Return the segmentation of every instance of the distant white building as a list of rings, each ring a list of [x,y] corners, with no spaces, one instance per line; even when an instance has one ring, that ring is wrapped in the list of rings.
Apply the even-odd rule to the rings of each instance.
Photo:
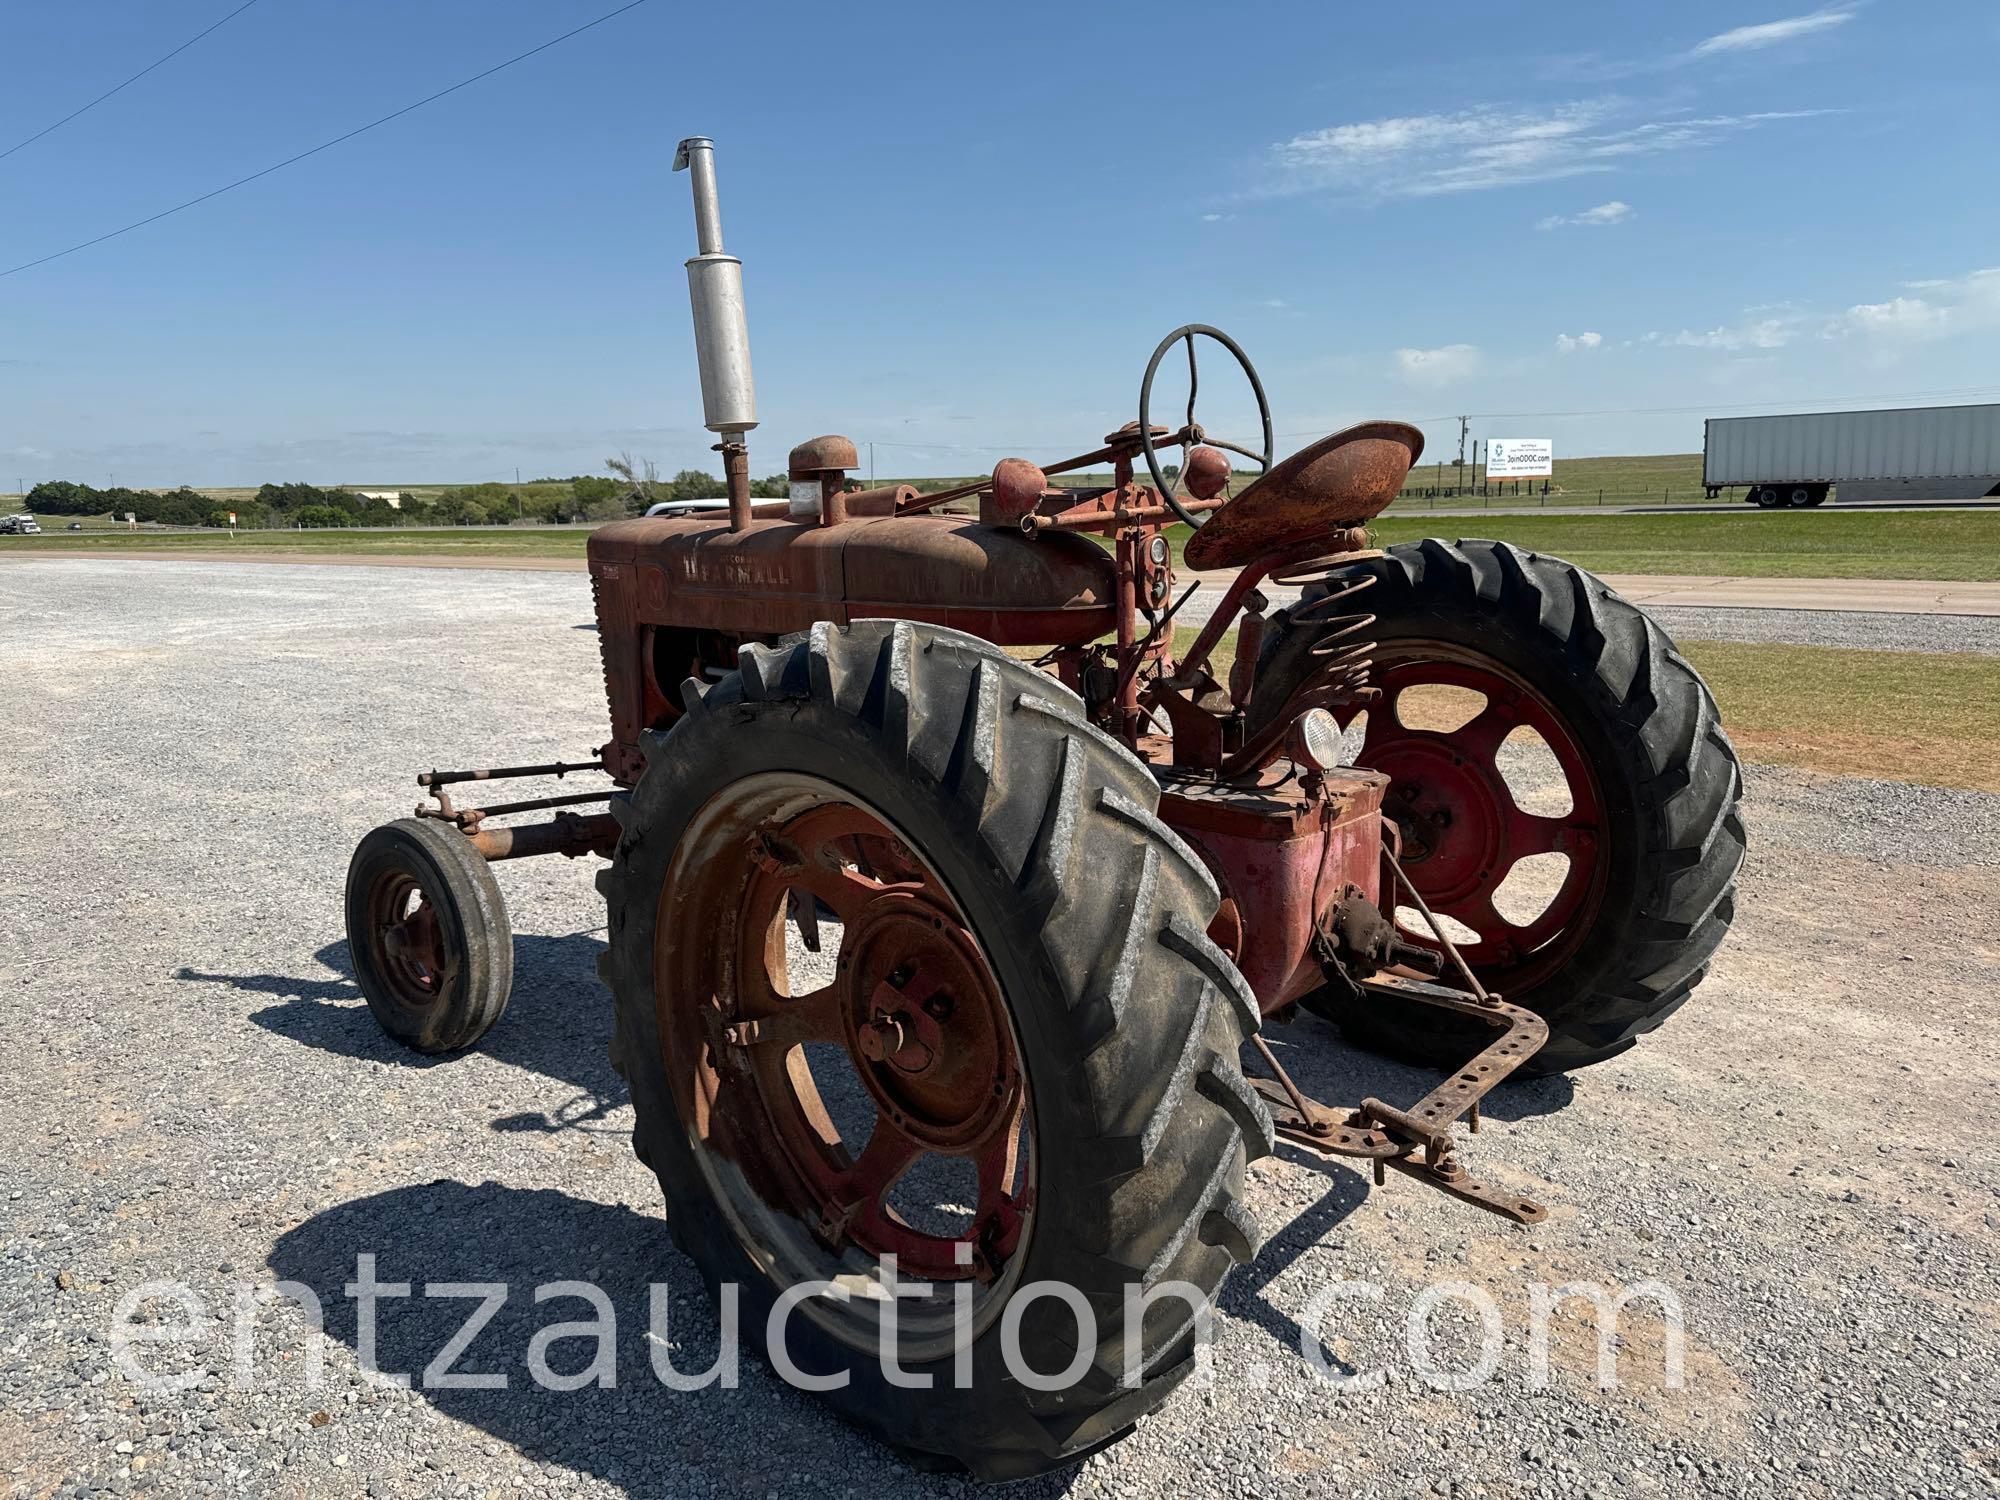
[[[402,491],[357,491],[358,496],[364,500],[379,500],[384,502],[392,508],[400,510]]]

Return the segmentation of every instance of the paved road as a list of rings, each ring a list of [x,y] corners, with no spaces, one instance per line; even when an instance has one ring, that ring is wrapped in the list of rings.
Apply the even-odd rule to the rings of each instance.
[[[2000,584],[1905,581],[1768,579],[1605,575],[1605,580],[1629,598],[1646,606],[1677,637],[1780,642],[1894,650],[1996,653],[2000,648]],[[1234,574],[1197,574],[1203,586],[1176,614],[1177,623],[1194,626],[1211,618]],[[1297,590],[1269,587],[1262,590],[1275,610],[1296,602]]]
[[[1649,605],[1668,604],[1724,608],[1823,609],[1872,612],[2000,616],[2000,582],[1941,582],[1937,581],[1634,575],[1607,574],[1605,580],[1632,600]]]
[[[0,1114],[0,1483],[25,1496],[152,1488],[168,1496],[642,1496],[978,1498],[966,1485],[917,1475],[749,1361],[737,1387],[670,1393],[649,1368],[648,1286],[664,1288],[675,1365],[705,1369],[716,1343],[698,1276],[671,1246],[656,1184],[629,1152],[630,1104],[606,1057],[608,1010],[593,973],[604,917],[585,862],[526,860],[499,872],[517,935],[514,1004],[477,1052],[429,1061],[385,1041],[357,996],[341,934],[340,885],[354,839],[412,802],[416,767],[574,756],[604,734],[598,652],[580,579],[475,574],[101,563],[23,568],[0,577],[0,911],[9,1079]],[[1247,1199],[1270,1239],[1223,1298],[1212,1388],[1183,1390],[1130,1440],[1072,1473],[1007,1491],[1011,1500],[1453,1495],[1985,1495],[2000,1478],[1990,1349],[2000,1280],[1995,1132],[2000,959],[1991,940],[2000,798],[1752,769],[1746,813],[1755,841],[1735,931],[1694,1000],[1633,1051],[1572,1078],[1516,1083],[1491,1098],[1472,1166],[1551,1204],[1546,1224],[1517,1230],[1411,1185],[1288,1153],[1255,1166]],[[510,1295],[456,1369],[509,1378],[505,1388],[382,1389],[361,1374],[354,1280],[360,1253],[417,1294],[379,1305],[380,1367],[419,1373],[479,1304],[424,1297],[426,1283],[506,1282]],[[1530,1286],[1659,1284],[1685,1309],[1684,1384],[1666,1383],[1662,1319],[1644,1299],[1624,1312],[1616,1389],[1595,1386],[1593,1326],[1574,1304],[1553,1321],[1547,1390],[1532,1383]],[[616,1307],[619,1385],[560,1394],[529,1382],[530,1339],[587,1306],[533,1303],[533,1287],[572,1277],[600,1285]],[[136,1392],[106,1345],[117,1301],[155,1277],[184,1281],[218,1323],[186,1342],[134,1345],[140,1369],[210,1374],[179,1393]],[[1351,1054],[1310,1018],[1271,1033],[1305,1086],[1332,1098],[1414,1099],[1436,1077]],[[1431,1355],[1449,1375],[1473,1368],[1479,1328],[1445,1283],[1486,1290],[1502,1311],[1493,1378],[1464,1392],[1419,1381],[1404,1335],[1421,1290],[1439,1286]],[[309,1386],[315,1338],[289,1303],[266,1308],[251,1328],[252,1390],[231,1375],[232,1293],[278,1277],[312,1288],[326,1308],[326,1381]],[[1328,1317],[1329,1357],[1388,1384],[1337,1392],[1298,1353],[1311,1299],[1344,1277],[1361,1293]],[[579,1368],[592,1343],[557,1339],[549,1363]]]

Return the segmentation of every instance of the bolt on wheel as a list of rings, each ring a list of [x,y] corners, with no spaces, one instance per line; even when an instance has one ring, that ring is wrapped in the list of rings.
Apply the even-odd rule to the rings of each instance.
[[[1343,580],[1370,579],[1375,688],[1355,761],[1392,777],[1385,804],[1408,878],[1485,986],[1545,1018],[1551,1030],[1531,1069],[1556,1072],[1614,1056],[1676,1011],[1700,981],[1734,916],[1734,891],[1745,848],[1738,763],[1707,686],[1655,622],[1584,569],[1495,541],[1402,543],[1340,572]],[[1356,1038],[1410,1059],[1454,1066],[1483,1033],[1423,1008],[1352,1002],[1331,988],[1312,1001]],[[1271,672],[1297,671],[1316,637],[1308,624],[1288,627],[1266,653]],[[1395,914],[1406,939],[1436,944],[1413,909]]]
[[[697,815],[683,842],[708,856],[663,892],[656,992],[702,996],[703,1006],[672,1005],[658,1019],[672,1074],[691,1083],[701,1101],[692,1142],[737,1232],[781,1260],[791,1281],[829,1281],[850,1291],[849,1300],[816,1300],[806,1311],[852,1342],[874,1347],[880,1295],[891,1279],[938,1284],[931,1296],[904,1296],[898,1313],[913,1359],[950,1334],[952,1282],[972,1282],[975,1328],[995,1290],[1005,1293],[1034,1213],[1027,1089],[1012,1022],[985,954],[951,894],[883,816],[826,782],[805,775],[767,775],[738,783]]]
[[[1605,886],[1603,801],[1597,775],[1556,710],[1533,686],[1495,661],[1437,643],[1411,656],[1386,647],[1371,680],[1382,696],[1370,708],[1357,762],[1392,777],[1385,811],[1399,832],[1405,874],[1488,986],[1511,996],[1543,981],[1571,958],[1589,929]],[[1398,911],[1397,926],[1407,940],[1436,949],[1436,939],[1415,911]]]
[[[504,902],[487,862],[460,832],[423,819],[401,819],[372,830],[359,842],[350,864],[345,896],[348,945],[356,979],[373,1015],[386,1033],[415,1050],[431,1053],[459,1050],[476,1042],[504,1011],[512,986],[512,938]]]
[[[1259,1017],[1247,985],[1205,934],[1218,898],[1207,872],[1155,817],[1158,783],[1123,747],[1089,726],[1080,700],[985,642],[941,627],[869,620],[742,652],[740,669],[709,688],[669,730],[643,740],[647,770],[614,809],[623,833],[599,884],[607,899],[609,944],[599,966],[616,1002],[614,1055],[632,1090],[635,1150],[659,1176],[674,1234],[724,1308],[741,1299],[740,1329],[777,1366],[837,1377],[826,1398],[890,1444],[1004,1480],[1070,1463],[1128,1429],[1190,1370],[1200,1302],[1256,1247],[1256,1225],[1240,1200],[1246,1162],[1271,1149],[1271,1123],[1237,1060]],[[1128,1317],[1129,1297],[1168,1285],[1192,1291]]]

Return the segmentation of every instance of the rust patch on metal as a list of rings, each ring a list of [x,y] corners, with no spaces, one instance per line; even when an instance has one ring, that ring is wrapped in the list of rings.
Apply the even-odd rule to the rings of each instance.
[[[1207,569],[1241,566],[1268,553],[1375,517],[1393,500],[1423,448],[1423,434],[1408,424],[1382,421],[1359,424],[1311,444],[1272,468],[1216,513],[1188,542],[1184,553],[1190,568]]]

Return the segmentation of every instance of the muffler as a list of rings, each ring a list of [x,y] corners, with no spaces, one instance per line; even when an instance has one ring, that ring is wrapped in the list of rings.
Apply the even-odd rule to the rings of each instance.
[[[742,435],[757,424],[756,411],[740,260],[724,251],[712,140],[693,136],[678,143],[672,170],[690,172],[699,252],[686,263],[706,427],[723,439],[715,446],[724,456],[732,530],[742,530],[751,519],[747,451]]]

